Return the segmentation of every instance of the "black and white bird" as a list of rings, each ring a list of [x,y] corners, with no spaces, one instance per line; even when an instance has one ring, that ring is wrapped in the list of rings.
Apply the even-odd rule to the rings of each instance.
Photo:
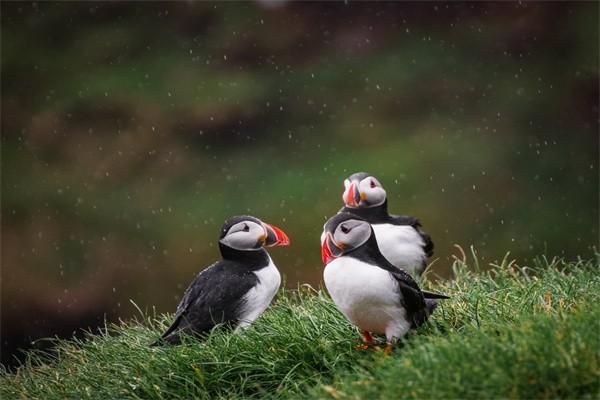
[[[363,218],[372,225],[381,252],[388,261],[396,267],[402,269],[415,277],[421,276],[427,265],[427,259],[433,255],[434,245],[429,235],[422,231],[420,221],[414,217],[402,215],[389,215],[386,191],[375,177],[365,172],[360,172],[350,175],[344,182],[345,189],[342,196],[345,205],[339,212],[348,212]]]
[[[182,334],[199,335],[208,332],[218,324],[226,324],[236,329],[248,326],[264,312],[277,292],[281,282],[280,274],[264,246],[287,246],[290,242],[288,236],[280,229],[251,216],[236,216],[225,221],[220,234],[219,245],[222,258],[199,273],[187,289],[177,308],[174,320],[171,325],[153,345],[157,345],[165,343],[174,344],[180,343]]]
[[[365,342],[364,349],[374,342],[371,333],[384,334],[387,340],[386,353],[391,351],[398,339],[402,338],[411,329],[422,325],[437,305],[438,300],[449,298],[443,295],[422,291],[412,277],[405,272],[396,268],[383,256],[378,247],[373,228],[366,220],[349,213],[343,212],[332,217],[325,225],[325,237],[322,243],[321,253],[325,265],[324,282],[335,304],[351,323],[359,328]]]

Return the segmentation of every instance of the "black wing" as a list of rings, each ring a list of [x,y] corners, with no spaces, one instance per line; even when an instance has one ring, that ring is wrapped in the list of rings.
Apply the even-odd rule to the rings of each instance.
[[[243,297],[259,281],[254,273],[235,264],[230,262],[219,261],[198,274],[194,280],[187,289],[177,308],[173,323],[160,337],[168,342],[175,343],[179,342],[179,333],[186,333],[186,334],[207,332],[219,323],[236,322],[240,308],[243,304]]]
[[[187,288],[182,298],[177,306],[176,312],[174,316],[173,321],[169,327],[161,336],[161,338],[165,338],[179,327],[180,322],[183,315],[189,307],[193,300],[197,298],[200,291],[202,287],[202,275],[207,272],[217,264],[217,263],[211,265],[204,270],[197,274],[195,278]]]
[[[390,215],[395,225],[408,225],[412,226],[416,228],[421,227],[421,224],[419,219],[418,218],[406,215]]]
[[[418,285],[410,275],[400,270],[395,271],[389,271],[398,283],[403,300],[403,304],[407,312],[407,317],[410,322],[411,320],[412,327],[415,328],[421,325],[427,320],[428,314],[428,307],[424,296]]]
[[[424,242],[423,249],[427,257],[431,257],[434,253],[434,244],[430,236],[422,230],[422,224],[418,218],[405,215],[395,215],[392,216],[394,225],[409,225],[413,227],[418,233]]]
[[[422,231],[420,227],[416,227],[418,228],[415,228],[423,240],[425,244],[424,243],[423,249],[428,257],[431,257],[434,253],[434,244],[430,236],[426,233]]]
[[[428,317],[436,307],[439,299],[449,299],[449,296],[444,295],[421,290],[415,280],[408,274],[400,269],[395,271],[389,271],[398,283],[400,291],[403,297],[403,304],[407,312],[407,316],[413,328],[415,328],[425,323]]]

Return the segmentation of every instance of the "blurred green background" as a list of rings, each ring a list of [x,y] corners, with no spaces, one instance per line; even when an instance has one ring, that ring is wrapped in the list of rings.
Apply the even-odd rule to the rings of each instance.
[[[225,217],[249,213],[285,229],[293,246],[270,251],[290,288],[305,282],[317,287],[321,280],[319,237],[324,221],[341,207],[342,179],[362,169],[375,174],[387,189],[391,212],[419,216],[436,244],[433,272],[448,277],[453,244],[473,245],[488,262],[500,258],[508,251],[522,263],[536,255],[590,258],[598,241],[598,3],[272,3],[264,2],[236,3],[68,3],[2,2],[2,361],[10,365],[15,349],[37,338],[54,335],[69,336],[74,331],[137,314],[130,298],[143,310],[173,311],[185,287],[195,274],[218,257],[217,234]]]

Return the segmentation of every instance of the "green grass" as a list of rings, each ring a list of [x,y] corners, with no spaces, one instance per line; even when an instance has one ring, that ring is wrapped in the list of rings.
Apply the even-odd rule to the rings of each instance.
[[[361,340],[354,328],[350,327],[326,295],[308,288],[281,293],[276,303],[250,328],[237,335],[216,330],[204,343],[191,339],[184,345],[176,347],[151,348],[147,346],[169,322],[169,316],[145,316],[140,320],[108,326],[106,334],[88,336],[85,340],[59,341],[57,353],[53,356],[31,353],[26,364],[15,373],[2,372],[0,376],[0,394],[3,399],[22,398],[138,398],[169,399],[253,397],[316,398],[597,398],[600,393],[600,305],[600,280],[597,260],[569,262],[541,257],[529,267],[518,266],[507,259],[485,271],[481,270],[474,253],[473,262],[454,261],[454,280],[433,283],[425,282],[423,286],[450,294],[452,298],[441,305],[428,323],[406,339],[403,347],[387,357],[380,351],[356,351],[353,346]]]

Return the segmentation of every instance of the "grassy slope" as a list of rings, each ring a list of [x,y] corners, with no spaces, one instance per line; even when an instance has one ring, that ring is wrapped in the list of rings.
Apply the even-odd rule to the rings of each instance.
[[[58,356],[49,360],[32,353],[28,364],[15,374],[1,373],[0,378],[1,398],[228,398],[236,396],[351,398],[479,398],[483,397],[542,398],[596,398],[600,393],[599,337],[600,327],[600,280],[597,261],[570,263],[542,258],[531,267],[519,267],[505,260],[488,272],[480,272],[475,258],[472,266],[456,260],[454,280],[425,286],[453,295],[436,312],[430,323],[408,338],[403,348],[386,357],[379,351],[357,351],[352,348],[360,338],[338,312],[328,297],[308,289],[283,293],[273,307],[251,328],[236,336],[217,331],[202,343],[192,340],[187,345],[167,348],[149,348],[146,344],[155,339],[169,317],[151,318],[110,327],[107,335],[92,335],[80,342],[60,342]]]

